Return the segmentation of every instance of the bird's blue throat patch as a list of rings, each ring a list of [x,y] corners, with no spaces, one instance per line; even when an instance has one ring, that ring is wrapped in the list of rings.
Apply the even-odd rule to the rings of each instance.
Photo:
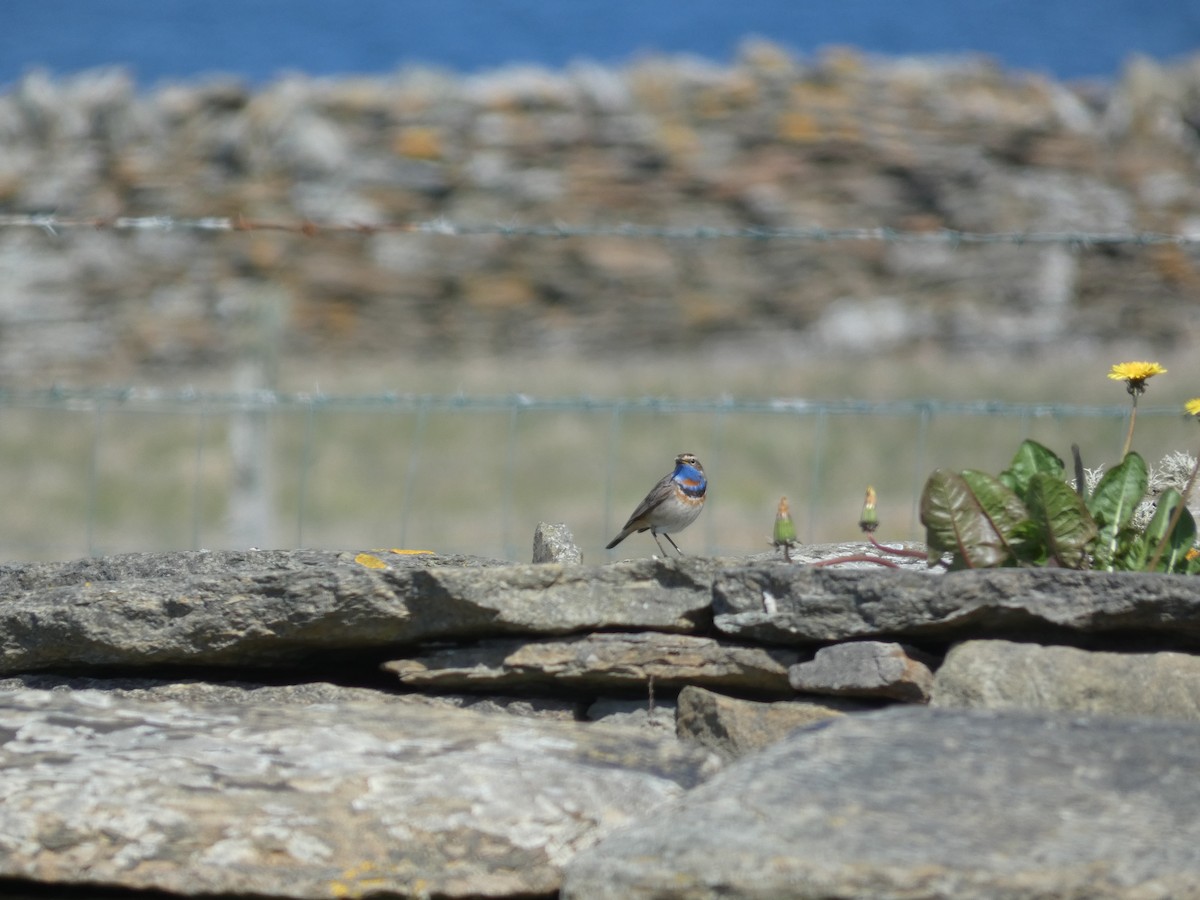
[[[704,496],[706,489],[706,477],[691,466],[681,466],[679,471],[675,474],[674,479],[685,494],[691,497],[697,497]]]

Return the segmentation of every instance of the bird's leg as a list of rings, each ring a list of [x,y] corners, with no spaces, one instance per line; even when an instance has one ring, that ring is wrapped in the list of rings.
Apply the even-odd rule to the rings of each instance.
[[[669,556],[666,554],[665,550],[662,546],[658,536],[657,532],[652,530],[651,532],[661,552],[663,557],[666,558]],[[667,536],[669,541],[671,539]]]
[[[677,552],[681,557],[685,555],[683,552],[673,540],[670,535],[664,532],[663,536],[667,538],[668,542],[675,548]]]

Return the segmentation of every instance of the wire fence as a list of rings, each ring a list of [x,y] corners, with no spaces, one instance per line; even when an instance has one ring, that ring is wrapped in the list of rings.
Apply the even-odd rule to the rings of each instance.
[[[756,552],[765,549],[778,497],[789,494],[805,541],[855,539],[858,508],[867,483],[880,489],[884,536],[918,539],[917,503],[924,480],[937,465],[1001,470],[1022,438],[1033,435],[1065,455],[1074,440],[1099,457],[1115,457],[1130,409],[1126,406],[981,402],[776,399],[767,400],[374,394],[332,396],[315,393],[169,391],[134,389],[0,391],[0,452],[8,514],[0,519],[0,556],[7,559],[55,558],[129,551],[259,546],[402,547],[527,560],[538,521],[566,522],[590,560],[651,552],[636,535],[610,555],[601,549],[651,484],[671,466],[662,446],[698,453],[713,485],[704,517],[680,541],[686,550],[711,554]],[[1175,406],[1139,409],[1139,432],[1149,445],[1175,449],[1186,428]]]
[[[987,401],[625,398],[399,394],[332,395],[254,390],[234,392],[52,388],[0,391],[0,476],[7,512],[0,520],[0,559],[58,558],[128,551],[259,546],[404,547],[525,559],[538,521],[566,522],[590,559],[606,558],[603,548],[650,485],[671,465],[662,448],[699,454],[713,484],[704,515],[683,539],[692,552],[741,553],[764,549],[778,498],[790,494],[802,537],[811,541],[853,539],[862,492],[869,483],[878,489],[885,537],[920,538],[917,504],[925,478],[934,467],[1002,469],[1022,437],[1036,437],[1065,455],[1075,441],[1101,460],[1117,452],[1129,407]],[[20,213],[0,216],[0,229],[36,229],[51,235],[81,229],[223,232],[280,231],[310,236],[386,232],[543,238],[618,236],[635,240],[871,241],[949,245],[1200,246],[1200,234],[1141,232],[976,232],[879,228],[677,228],[635,224],[605,225],[458,223],[443,219],[387,223],[164,216],[100,218]],[[1180,450],[1183,436],[1176,407],[1143,407],[1139,427],[1151,446]],[[636,555],[653,549],[632,544],[617,551]]]
[[[1005,232],[975,232],[951,229],[906,230],[887,227],[850,228],[740,227],[670,227],[630,223],[610,225],[553,223],[549,224],[483,223],[461,223],[442,218],[410,222],[377,222],[253,219],[242,217],[194,217],[154,216],[76,217],[47,214],[0,214],[0,229],[36,229],[50,234],[77,229],[97,229],[123,231],[186,231],[209,232],[275,231],[307,235],[338,234],[414,233],[458,237],[488,235],[517,238],[617,237],[674,241],[719,240],[750,240],[816,242],[871,242],[933,244],[953,246],[980,244],[1035,245],[1059,245],[1083,249],[1110,246],[1150,246],[1172,245],[1190,247],[1200,245],[1200,233],[1051,231]]]

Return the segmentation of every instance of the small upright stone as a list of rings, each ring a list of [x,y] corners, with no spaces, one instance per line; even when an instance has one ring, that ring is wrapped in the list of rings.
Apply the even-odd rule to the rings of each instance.
[[[582,555],[574,540],[573,536],[565,524],[557,524],[539,523],[535,531],[532,563],[549,563],[578,564],[582,563]]]

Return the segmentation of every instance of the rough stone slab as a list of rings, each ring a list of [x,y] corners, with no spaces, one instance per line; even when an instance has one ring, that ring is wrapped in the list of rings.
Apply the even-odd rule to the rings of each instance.
[[[686,687],[679,693],[676,716],[676,734],[682,740],[693,742],[713,751],[726,760],[732,760],[775,743],[798,728],[844,715],[847,703],[838,708],[825,704],[798,700],[767,703],[734,698],[696,687]]]
[[[934,679],[932,672],[924,663],[911,657],[905,647],[896,643],[873,641],[851,641],[819,649],[812,660],[796,664],[789,669],[789,683],[798,692],[857,697],[884,698],[917,703],[928,702]]]
[[[925,640],[941,643],[981,637],[1068,642],[1072,634],[1119,639],[1137,636],[1179,645],[1200,646],[1200,579],[1190,576],[1137,573],[1108,573],[1052,569],[1010,569],[964,571],[935,575],[907,571],[793,567],[780,565],[728,568],[717,573],[714,585],[714,620],[718,631],[735,638],[785,644],[823,643],[865,638]]]
[[[550,895],[557,889],[564,862],[611,830],[656,810],[711,774],[717,761],[713,755],[623,728],[525,720],[504,716],[353,703],[303,706],[190,705],[121,701],[95,690],[70,695],[25,689],[0,695],[0,875],[62,885],[79,884],[164,889],[182,894],[325,898],[367,895],[460,897]]]
[[[1091,652],[1069,647],[1023,644],[1001,641],[968,641],[952,649],[935,677],[932,704],[947,707],[976,707],[996,709],[1033,709],[1200,720],[1200,657],[1175,652],[1137,653]]]
[[[176,679],[125,677],[99,678],[38,673],[0,679],[0,692],[29,688],[66,693],[77,691],[102,691],[116,701],[154,702],[171,701],[183,704],[303,705],[357,702],[379,705],[421,706],[448,709],[467,709],[482,713],[497,713],[577,722],[585,705],[568,698],[522,697],[501,695],[400,693],[361,687],[352,687],[324,682],[303,682],[284,684],[262,684],[239,681],[212,682],[194,678]]]
[[[551,563],[574,564],[582,563],[582,554],[574,539],[573,535],[565,524],[556,524],[540,523],[535,530],[532,563]]]
[[[905,706],[843,718],[797,731],[778,744],[743,759],[650,818],[616,832],[568,863],[562,900],[736,898],[920,897],[925,898],[1183,898],[1200,894],[1200,725],[1153,720],[948,710]]]
[[[551,564],[526,565],[476,571],[449,568],[400,570],[390,580],[399,595],[406,598],[413,618],[437,637],[487,637],[502,633],[554,635],[608,628],[640,628],[685,633],[710,628],[713,577],[722,565],[717,561],[694,558],[664,560],[646,558],[599,566]]]
[[[93,583],[107,583],[134,580],[171,580],[191,576],[223,576],[232,571],[259,572],[287,572],[325,566],[357,555],[318,550],[230,550],[217,551],[134,553],[71,560],[0,565],[0,596],[6,597],[28,591]],[[477,568],[501,567],[512,565],[504,561],[472,556],[442,555],[419,551],[373,550],[364,552],[364,563],[369,566],[368,557],[374,557],[378,568]]]
[[[385,669],[395,673],[406,687],[456,690],[570,688],[601,691],[646,687],[652,678],[656,687],[673,688],[694,684],[780,695],[789,693],[788,668],[799,660],[797,651],[733,645],[700,636],[645,632],[641,633],[602,633],[558,640],[487,640],[467,646],[453,646],[384,664]]]
[[[305,664],[314,657],[337,655],[365,664],[363,652],[388,648],[435,639],[466,639],[510,633],[553,635],[607,628],[643,628],[685,632],[709,626],[713,562],[643,560],[601,567],[550,565],[497,566],[459,558],[456,565],[429,555],[414,556],[391,552],[279,551],[139,554],[68,563],[0,567],[0,673],[85,667],[189,665],[260,667]]]
[[[255,551],[247,552],[138,554],[71,563],[0,567],[0,674],[100,667],[211,666],[260,668],[309,666],[315,659],[367,666],[387,659],[390,651],[424,642],[514,636],[557,636],[603,630],[711,633],[713,626],[736,641],[799,645],[869,638],[948,644],[970,638],[1012,638],[1074,644],[1084,637],[1200,647],[1200,579],[1179,576],[1028,570],[933,574],[877,569],[841,570],[729,559],[641,559],[607,565],[495,565],[490,561],[392,552]]]

